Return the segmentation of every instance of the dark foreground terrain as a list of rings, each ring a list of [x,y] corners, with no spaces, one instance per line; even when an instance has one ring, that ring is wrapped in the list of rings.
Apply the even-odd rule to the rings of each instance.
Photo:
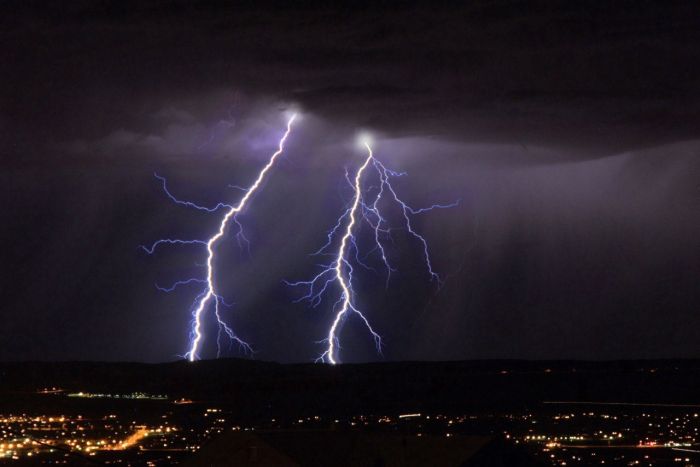
[[[410,362],[328,366],[320,364],[279,365],[273,363],[231,359],[225,360],[155,364],[80,362],[0,363],[0,462],[11,464],[128,465],[311,465],[573,465],[700,465],[700,361],[532,362],[522,361]]]
[[[190,363],[183,361],[159,364],[88,362],[32,362],[0,364],[0,389],[3,393],[32,392],[44,387],[59,387],[67,391],[114,393],[141,392],[225,403],[239,416],[253,420],[272,415],[351,415],[359,413],[417,411],[460,411],[480,409],[520,409],[537,407],[544,401],[578,401],[682,404],[700,403],[700,361],[681,360],[599,362],[559,362],[492,361],[376,363],[331,366],[316,364],[284,365],[246,360],[223,359]]]

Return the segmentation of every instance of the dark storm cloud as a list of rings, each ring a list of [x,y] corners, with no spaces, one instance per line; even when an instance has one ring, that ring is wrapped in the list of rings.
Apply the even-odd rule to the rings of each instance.
[[[198,272],[199,251],[168,248],[151,258],[139,253],[136,246],[163,236],[200,237],[216,227],[217,219],[168,204],[152,171],[167,175],[176,194],[209,205],[237,195],[227,184],[246,184],[275,145],[289,110],[302,112],[287,153],[243,220],[253,245],[250,258],[232,241],[222,247],[221,285],[237,306],[226,312],[238,331],[254,343],[260,358],[288,361],[312,360],[330,315],[290,303],[295,295],[280,280],[308,278],[319,258],[310,258],[348,197],[342,169],[356,167],[362,157],[353,140],[361,130],[373,134],[377,155],[392,168],[410,173],[395,184],[413,205],[460,200],[459,208],[419,216],[414,224],[431,241],[436,268],[447,276],[443,290],[430,286],[409,241],[399,236],[401,270],[387,292],[380,276],[358,276],[364,293],[359,299],[385,337],[389,360],[490,357],[606,358],[695,355],[699,350],[694,313],[700,300],[695,285],[700,259],[700,188],[698,7],[693,4],[619,2],[597,6],[574,2],[483,2],[460,6],[368,2],[348,6],[263,4],[74,2],[69,5],[11,1],[3,6],[0,54],[6,66],[0,76],[0,149],[2,156],[2,244],[12,246],[4,251],[0,358],[164,360],[184,351],[192,289],[163,296],[152,287]],[[344,341],[348,359],[374,359],[372,343],[352,321]]]
[[[693,137],[698,120],[698,12],[695,4],[617,2],[613,5],[591,5],[575,2],[474,2],[456,9],[445,5],[361,3],[335,9],[322,5],[241,4],[225,7],[204,2],[101,3],[77,2],[70,6],[13,2],[6,4],[3,25],[3,63],[13,64],[3,72],[2,112],[11,125],[6,131],[8,148],[21,152],[51,140],[103,137],[134,117],[134,111],[184,95],[197,96],[215,89],[241,89],[249,94],[297,100],[308,110],[336,121],[402,134],[435,134],[451,139],[573,146],[606,153]]]
[[[175,158],[201,160],[241,150],[240,146],[255,150],[262,146],[269,146],[272,139],[268,133],[278,126],[281,102],[262,98],[253,103],[242,97],[240,92],[220,91],[182,99],[166,99],[162,102],[154,102],[150,108],[129,109],[132,118],[123,120],[122,127],[109,131],[106,135],[93,139],[82,138],[69,142],[62,143],[56,148],[74,156],[92,157],[98,160],[102,157],[124,157],[141,159],[156,158]],[[275,122],[270,121],[271,115]]]

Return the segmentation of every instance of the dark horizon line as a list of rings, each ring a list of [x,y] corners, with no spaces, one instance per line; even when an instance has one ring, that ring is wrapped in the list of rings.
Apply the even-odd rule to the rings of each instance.
[[[204,363],[223,362],[241,362],[256,364],[286,366],[320,366],[337,367],[408,364],[415,365],[474,363],[494,363],[543,364],[547,363],[554,364],[619,364],[642,363],[700,363],[700,357],[683,357],[637,358],[603,359],[579,359],[575,358],[555,359],[482,358],[470,359],[438,360],[389,360],[379,361],[338,363],[333,365],[328,363],[306,362],[294,362],[286,363],[269,360],[259,360],[241,357],[226,357],[222,358],[201,359],[191,362],[183,358],[168,361],[150,362],[131,360],[21,360],[0,360],[0,365],[33,364],[122,364],[145,365],[165,365],[183,363],[195,365]]]

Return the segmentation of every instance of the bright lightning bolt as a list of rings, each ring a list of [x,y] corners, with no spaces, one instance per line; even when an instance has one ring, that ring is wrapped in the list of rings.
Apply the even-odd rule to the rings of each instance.
[[[220,340],[223,332],[231,341],[238,343],[247,353],[252,351],[251,346],[236,335],[229,325],[223,319],[220,312],[220,305],[226,305],[223,299],[216,291],[214,273],[215,245],[225,234],[229,224],[233,222],[239,229],[237,235],[240,244],[247,241],[242,233],[242,227],[236,218],[237,214],[244,210],[248,202],[261,185],[266,175],[273,166],[277,158],[283,153],[285,144],[297,114],[293,114],[288,120],[285,132],[279,142],[278,148],[270,157],[266,165],[262,168],[254,182],[247,188],[242,189],[245,193],[236,205],[220,203],[212,207],[201,206],[191,202],[179,200],[169,192],[165,178],[155,175],[162,183],[165,193],[171,200],[177,204],[212,213],[225,208],[226,212],[221,221],[217,232],[207,240],[160,239],[148,247],[142,247],[148,254],[153,254],[156,248],[165,244],[193,244],[205,246],[207,251],[206,272],[206,278],[193,278],[176,282],[171,287],[161,287],[157,286],[159,290],[169,292],[180,286],[196,283],[203,283],[206,287],[195,297],[192,313],[193,317],[191,334],[190,347],[185,356],[191,361],[198,360],[200,347],[203,339],[202,318],[206,310],[212,305],[219,332],[217,339],[217,345],[220,351]]]
[[[381,353],[382,345],[381,337],[373,328],[368,319],[355,304],[352,281],[354,272],[352,260],[367,269],[373,269],[365,264],[360,254],[355,231],[363,219],[373,230],[374,247],[370,253],[376,251],[387,272],[387,287],[390,279],[391,272],[396,270],[390,264],[383,240],[391,237],[391,229],[387,220],[382,214],[380,204],[385,196],[400,208],[404,222],[404,229],[421,244],[423,256],[430,279],[440,283],[440,278],[433,268],[427,242],[424,237],[415,231],[411,223],[411,216],[424,213],[432,210],[455,207],[459,202],[447,204],[435,204],[426,208],[414,209],[400,199],[391,183],[391,178],[406,175],[390,170],[374,157],[371,146],[365,141],[367,156],[352,180],[346,171],[346,178],[354,193],[350,204],[327,235],[327,243],[313,254],[324,254],[331,246],[345,222],[345,229],[335,253],[333,262],[322,266],[322,271],[308,281],[286,282],[288,285],[305,287],[308,292],[296,301],[308,300],[314,308],[321,303],[326,292],[332,284],[338,284],[340,295],[333,307],[336,315],[323,342],[328,346],[317,360],[335,364],[340,360],[338,354],[340,347],[339,332],[350,313],[358,316],[372,337],[378,353]],[[369,168],[374,168],[379,179],[379,187],[373,199],[364,200],[371,188],[363,193],[362,180]]]

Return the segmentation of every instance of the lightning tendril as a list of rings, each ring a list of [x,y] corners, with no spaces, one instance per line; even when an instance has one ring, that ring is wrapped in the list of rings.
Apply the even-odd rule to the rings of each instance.
[[[195,297],[192,307],[192,322],[191,326],[189,350],[185,353],[185,357],[191,361],[199,359],[200,346],[204,338],[202,326],[202,321],[205,311],[213,305],[213,313],[218,327],[217,344],[217,357],[220,353],[222,336],[226,335],[231,343],[237,343],[244,352],[248,353],[252,352],[252,347],[238,336],[222,317],[221,312],[221,305],[227,305],[223,298],[216,290],[214,273],[215,245],[226,233],[229,224],[233,222],[238,229],[236,237],[240,245],[248,245],[248,241],[243,234],[242,227],[236,216],[246,208],[249,201],[262,184],[266,176],[284,150],[284,147],[297,114],[293,114],[288,120],[285,131],[278,144],[278,148],[270,157],[268,161],[258,174],[256,179],[248,188],[234,187],[242,190],[244,194],[237,204],[233,205],[223,203],[219,203],[212,207],[202,206],[192,202],[180,200],[169,192],[165,178],[155,174],[156,178],[162,182],[165,193],[176,204],[211,213],[224,209],[226,211],[215,234],[207,240],[160,239],[153,243],[150,247],[142,246],[143,250],[152,255],[157,248],[163,245],[198,245],[205,246],[207,252],[206,273],[205,278],[194,278],[178,281],[169,287],[163,287],[155,286],[160,290],[168,292],[173,291],[176,287],[197,283],[203,283],[206,287]]]
[[[372,253],[376,252],[386,271],[386,284],[388,288],[391,275],[396,269],[391,265],[387,252],[386,240],[391,240],[392,229],[386,217],[382,214],[381,203],[385,197],[394,202],[399,207],[403,220],[403,229],[421,244],[423,257],[430,280],[442,285],[439,275],[434,271],[426,239],[414,230],[411,220],[411,216],[425,213],[435,209],[443,209],[457,206],[459,201],[448,204],[434,204],[426,208],[414,209],[400,199],[391,183],[391,178],[402,177],[406,173],[389,170],[382,162],[375,158],[369,143],[365,142],[364,146],[367,152],[367,156],[352,180],[347,170],[345,176],[354,193],[351,201],[327,235],[327,242],[313,255],[326,255],[338,236],[342,232],[337,250],[332,255],[335,259],[329,264],[321,265],[322,271],[307,281],[285,282],[288,286],[305,288],[306,293],[295,301],[307,301],[314,307],[320,305],[329,287],[335,284],[339,289],[339,296],[332,308],[335,314],[326,337],[321,342],[327,346],[317,360],[333,364],[339,363],[340,340],[339,335],[343,324],[350,315],[356,315],[365,326],[374,342],[377,352],[381,354],[383,345],[381,337],[374,329],[365,315],[355,304],[355,292],[353,288],[353,262],[368,270],[375,270],[363,261]],[[374,248],[364,256],[360,255],[356,234],[356,230],[362,221],[366,222],[373,231]],[[375,169],[380,185],[363,190],[363,178],[369,169]],[[376,189],[376,193],[372,197],[368,194]]]

